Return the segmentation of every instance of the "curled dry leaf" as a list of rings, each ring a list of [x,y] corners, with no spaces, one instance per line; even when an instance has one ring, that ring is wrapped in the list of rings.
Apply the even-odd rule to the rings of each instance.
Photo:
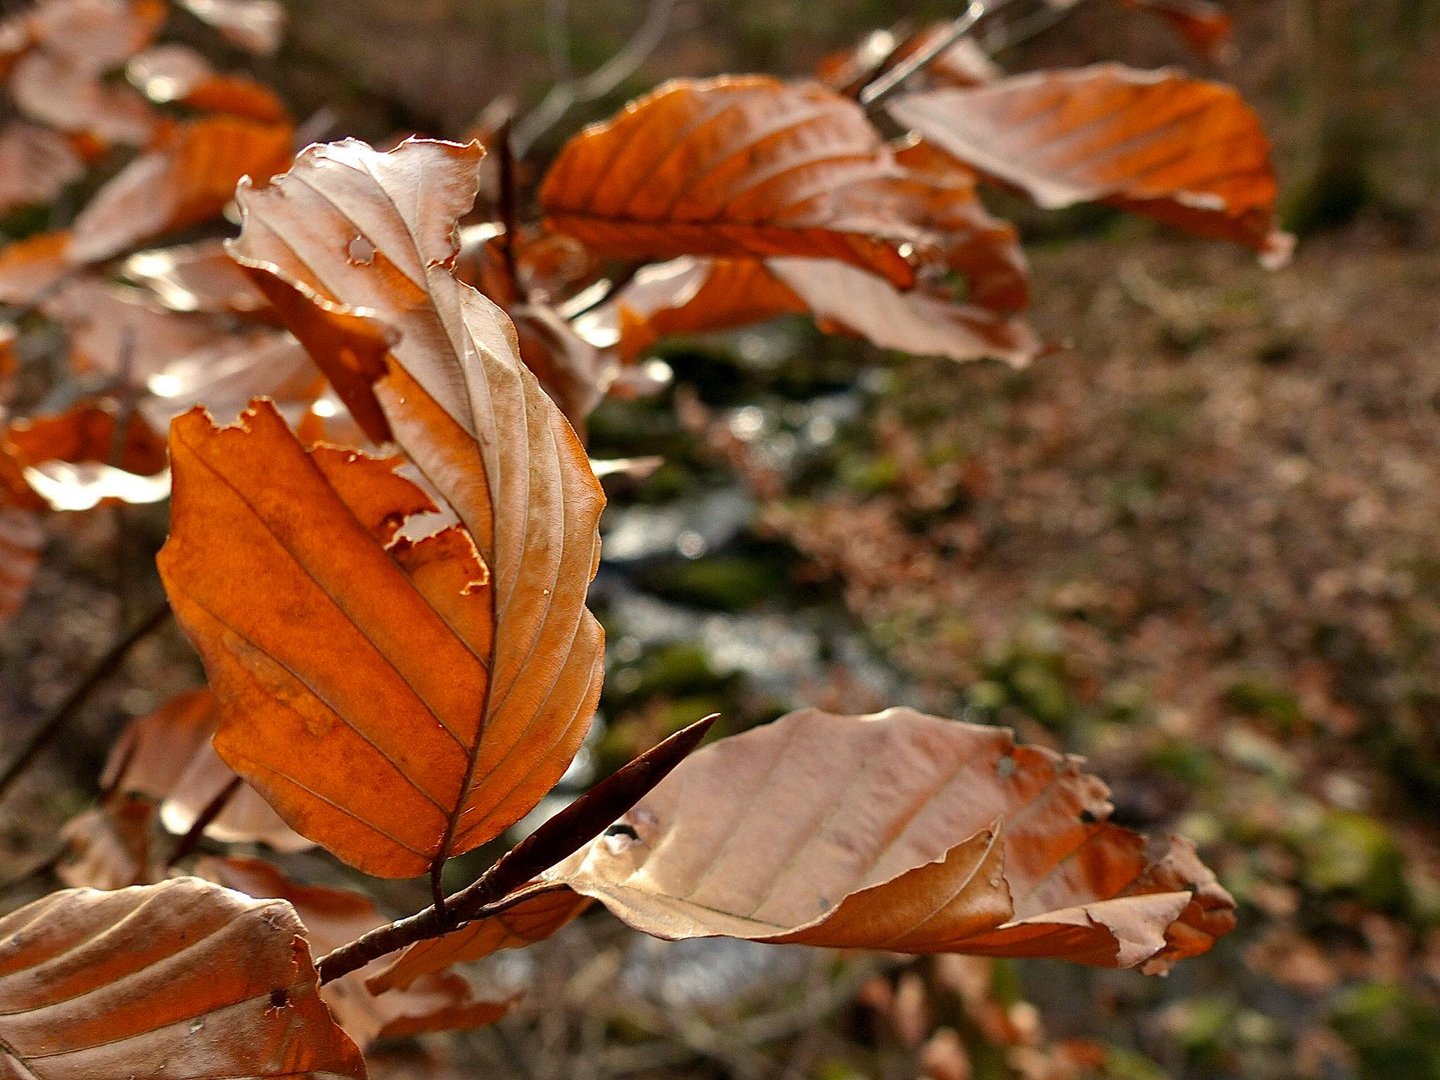
[[[13,120],[0,129],[0,214],[8,214],[17,208],[52,202],[68,185],[83,176],[83,163],[68,140],[55,132]]]
[[[102,789],[119,797],[136,793],[158,803],[161,823],[173,834],[185,835],[200,815],[230,784],[235,775],[219,758],[210,743],[215,730],[214,695],[204,690],[179,694],[157,710],[130,723],[113,746],[100,779]],[[204,831],[206,836],[221,842],[261,842],[279,851],[292,852],[309,849],[313,844],[290,829],[253,789],[243,785]]]
[[[116,66],[149,43],[165,19],[167,6],[160,0],[44,0],[27,13],[28,31],[33,44],[88,72],[100,73]]]
[[[623,362],[629,365],[661,337],[740,327],[786,314],[798,314],[807,311],[804,301],[766,269],[764,261],[756,259],[714,259],[683,257],[643,268],[613,299],[576,320],[576,330],[600,347],[616,347]]]
[[[854,97],[867,85],[934,42],[937,35],[950,34],[950,22],[930,24],[917,33],[903,39],[893,30],[876,30],[865,36],[854,49],[827,57],[817,68],[817,78],[828,86]],[[907,85],[916,89],[938,86],[971,86],[1000,77],[1004,73],[972,38],[963,37],[952,43],[907,81]]]
[[[305,945],[305,930],[289,903],[253,899],[192,877],[182,879],[106,893],[85,889],[56,892],[0,919],[0,1074],[42,1080],[107,1080],[131,1076],[363,1079],[366,1073],[357,1048],[334,1022],[319,997],[315,970]]]
[[[179,103],[199,111],[245,118],[264,123],[283,123],[288,121],[288,111],[273,90],[263,84],[244,76],[218,74],[200,53],[183,45],[166,44],[153,47],[131,58],[126,68],[128,80],[150,100],[158,104]]]
[[[72,367],[81,372],[97,372],[133,383],[140,383],[168,365],[213,343],[217,326],[211,320],[188,313],[177,314],[155,303],[142,291],[110,283],[85,272],[64,281],[40,302],[40,311],[63,327],[70,339]]]
[[[143,97],[131,87],[102,81],[99,72],[75,63],[71,58],[37,49],[20,58],[11,74],[9,84],[16,107],[29,119],[59,131],[96,140],[102,145],[144,146],[151,137],[157,125],[157,117]]]
[[[0,628],[9,622],[21,608],[39,563],[45,540],[45,535],[34,512],[17,506],[0,506]]]
[[[1221,6],[1208,0],[1121,0],[1127,7],[1152,13],[1165,20],[1196,54],[1212,62],[1220,63],[1231,59],[1234,51],[1232,40],[1233,24],[1230,17]]]
[[[515,324],[521,358],[578,433],[584,434],[586,419],[604,397],[607,386],[614,378],[616,364],[611,358],[580,335],[556,310],[544,304],[517,304],[508,311]]]
[[[1078,760],[1015,744],[1009,732],[894,709],[872,717],[843,717],[808,709],[693,754],[603,836],[541,877],[597,899],[630,926],[667,939],[720,935],[763,941],[918,952],[954,951],[989,955],[1058,957],[1095,965],[1164,970],[1178,959],[1204,951],[1233,925],[1233,902],[1182,840],[1159,859],[1147,855],[1144,838],[1109,823],[1105,785],[1079,771]]]
[[[152,860],[151,827],[155,817],[155,803],[147,797],[121,794],[106,799],[103,805],[92,807],[68,821],[59,832],[64,846],[63,854],[55,869],[56,876],[68,886],[111,890],[154,882],[160,876]]]
[[[602,631],[584,603],[598,560],[598,519],[605,498],[572,429],[520,360],[512,326],[495,305],[451,276],[456,221],[474,199],[479,147],[410,140],[386,155],[354,141],[310,149],[268,189],[241,188],[244,229],[233,249],[332,380],[348,386],[351,411],[379,419],[463,525],[415,542],[390,543],[404,515],[429,509],[429,499],[371,459],[306,456],[263,408],[244,429],[215,432],[201,416],[184,417],[171,431],[177,468],[191,471],[176,495],[173,532],[161,562],[178,614],[200,646],[223,705],[219,751],[302,832],[369,872],[402,877],[483,843],[527,813],[563,774],[590,724],[602,674]],[[353,330],[380,344],[383,378],[357,367]],[[301,504],[307,507],[308,528],[268,528]],[[220,519],[235,523],[224,549],[211,542]],[[247,508],[233,493],[263,486]],[[346,507],[358,499],[366,530]],[[269,691],[283,686],[284,705]]]
[[[62,414],[14,421],[5,430],[0,445],[0,485],[13,505],[35,509],[84,510],[108,501],[143,503],[157,502],[168,494],[169,482],[164,444],[139,415],[131,415],[121,427],[113,410],[90,404],[77,406]]]
[[[1024,366],[1040,352],[1040,341],[1022,320],[973,305],[963,305],[946,296],[920,291],[900,292],[883,279],[848,266],[804,259],[771,259],[766,268],[800,297],[823,329],[855,334],[878,346],[918,355],[943,357],[962,362],[985,358],[1001,359],[1015,366]]]
[[[1107,64],[1007,78],[975,88],[908,94],[889,103],[886,108],[904,126],[987,175],[1019,187],[1046,209],[1088,201],[1101,201],[1149,216],[1199,235],[1234,241],[1258,250],[1269,264],[1284,262],[1294,241],[1275,227],[1274,209],[1277,187],[1268,143],[1257,117],[1232,88],[1167,70],[1148,72]]]
[[[238,181],[248,175],[267,177],[288,163],[293,132],[289,124],[257,122],[234,117],[210,116],[181,125],[165,146],[140,156],[104,186],[75,221],[68,257],[78,263],[101,261],[147,239],[218,215],[232,198]]]
[[[339,1024],[363,1049],[379,1039],[486,1026],[501,1018],[513,1006],[513,998],[490,1001],[476,1000],[469,982],[455,973],[430,974],[416,980],[404,989],[381,994],[366,987],[366,969],[360,969],[322,987],[319,994]],[[292,905],[306,929],[310,950],[322,955],[388,922],[367,896],[351,890],[295,883],[270,863],[250,858],[206,859],[197,870],[200,875],[251,897],[283,899]]]
[[[674,260],[642,271],[609,305],[580,320],[579,329],[599,342],[616,339],[622,358],[631,360],[661,336],[732,328],[784,314],[810,313],[825,330],[854,334],[883,348],[966,361],[992,356],[1022,366],[1040,352],[1040,342],[1022,320],[973,305],[960,305],[948,297],[919,290],[901,292],[880,277],[831,260],[799,259]]]
[[[816,84],[788,84],[766,77],[674,81],[636,101],[611,120],[585,129],[563,148],[543,183],[539,198],[550,228],[576,237],[599,254],[632,259],[661,259],[684,255],[829,257],[867,269],[905,287],[915,279],[912,261],[930,239],[901,213],[898,204],[903,173],[858,104]]]
[[[976,189],[977,173],[954,157],[923,141],[911,141],[896,148],[896,158],[907,170],[914,186],[911,191],[912,219],[935,234],[947,268],[964,276],[967,302],[998,311],[1014,311],[1027,307],[1029,287],[1028,266],[1014,226],[991,216],[980,201]]]
[[[264,311],[268,303],[246,274],[226,253],[222,241],[215,240],[137,252],[126,259],[120,268],[121,276],[145,288],[159,303],[174,311],[243,314],[248,315]]]

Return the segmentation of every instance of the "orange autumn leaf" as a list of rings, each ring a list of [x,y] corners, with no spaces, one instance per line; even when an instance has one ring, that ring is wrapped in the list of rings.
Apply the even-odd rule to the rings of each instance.
[[[606,307],[581,320],[580,329],[597,341],[616,339],[622,357],[630,360],[661,336],[734,328],[784,314],[809,313],[826,331],[853,334],[883,348],[966,361],[992,356],[1022,366],[1040,352],[1039,340],[1021,320],[977,306],[958,304],[947,296],[917,289],[903,293],[878,276],[830,260],[797,259],[682,259],[646,268]]]
[[[212,693],[206,690],[178,694],[158,710],[130,722],[115,742],[100,776],[101,788],[121,796],[139,794],[157,803],[160,821],[170,833],[182,836],[189,831],[200,815],[232,782],[235,775],[219,758],[210,743],[215,730],[215,706]],[[241,786],[205,830],[206,837],[225,843],[264,843],[278,851],[293,852],[310,848],[313,844],[287,827],[252,788]]]
[[[318,995],[317,979],[300,922],[289,903],[254,899],[194,878],[179,879],[106,893],[87,889],[58,891],[0,919],[0,1073],[6,1076],[98,1080],[120,1077],[225,1076],[364,1080],[365,1069],[356,1046],[335,1024]]]
[[[467,980],[453,972],[422,975],[402,989],[383,993],[366,986],[367,973],[374,974],[371,968],[361,968],[325,985],[319,993],[338,1023],[363,1050],[378,1040],[440,1031],[463,1030],[489,1025],[504,1016],[514,1004],[514,999],[478,1000]],[[216,883],[258,899],[277,898],[293,905],[307,932],[307,941],[313,955],[322,955],[388,922],[368,897],[350,890],[294,882],[274,866],[259,859],[231,857],[205,859],[196,872]]]
[[[152,237],[215,217],[233,197],[237,182],[246,174],[266,178],[289,161],[292,130],[288,124],[258,122],[232,117],[213,115],[181,125],[165,145],[139,157],[106,184],[76,219],[68,258],[77,263],[100,261]]]
[[[61,414],[16,420],[0,433],[0,488],[13,505],[34,509],[84,510],[109,501],[147,503],[162,500],[169,491],[165,445],[140,416],[132,414],[121,428],[114,410],[91,404],[77,406]]]
[[[898,146],[895,158],[907,169],[913,182],[911,219],[934,233],[948,269],[964,276],[967,302],[998,311],[1017,311],[1027,306],[1029,298],[1028,266],[1015,227],[990,215],[978,198],[975,172],[952,156],[921,140]]]
[[[1221,6],[1209,0],[1121,0],[1127,7],[1152,13],[1167,22],[1195,54],[1212,62],[1221,62],[1230,59],[1233,52],[1233,21]]]
[[[276,801],[279,792],[247,769],[251,754],[292,762],[299,744],[317,769],[359,767],[342,734],[349,728],[408,749],[438,738],[435,753],[413,765],[432,802],[414,792],[407,770],[380,759],[373,767],[394,781],[368,783],[356,791],[374,799],[375,823],[404,832],[404,844],[388,843],[345,822],[348,789],[334,806],[288,788],[276,808],[343,857],[366,869],[403,875],[487,841],[529,811],[562,775],[580,744],[598,698],[603,634],[584,601],[598,562],[598,518],[605,499],[575,433],[520,360],[513,326],[492,303],[452,276],[456,221],[475,197],[479,147],[410,140],[386,155],[353,141],[308,149],[288,174],[263,189],[242,187],[243,233],[232,249],[328,375],[349,377],[347,403],[359,419],[367,405],[463,525],[401,552],[430,599],[420,623],[435,640],[411,639],[410,617],[397,607],[375,626],[387,663],[433,665],[445,655],[444,674],[416,676],[433,701],[410,690],[345,696],[343,708],[326,709],[331,736],[304,735],[297,745],[280,739],[285,710],[233,707],[249,735],[221,733],[221,755]],[[202,510],[182,525],[181,492],[167,565],[172,598],[203,587],[212,574],[203,557],[211,526]],[[251,648],[238,652],[198,624],[192,627],[215,677],[251,684],[244,665],[266,666]],[[310,681],[353,680],[354,655],[331,647],[291,661]],[[249,612],[285,624],[301,593],[250,598]],[[369,331],[381,347],[379,376],[356,365],[355,333]],[[356,537],[358,559],[390,560],[382,545]],[[265,433],[252,454],[295,455]],[[212,440],[197,417],[181,427],[199,446]],[[247,466],[238,455],[212,464],[227,479]],[[335,585],[333,596],[373,588],[363,576]],[[413,819],[394,825],[402,798],[416,803]],[[345,556],[346,546],[320,541],[326,561]],[[308,588],[320,619],[335,603]],[[284,636],[265,636],[264,645],[291,653]],[[407,590],[399,568],[384,572],[402,594]],[[279,726],[267,736],[257,718],[271,715]],[[247,575],[270,564],[251,558]]]
[[[276,93],[265,85],[247,77],[218,74],[203,56],[194,50],[182,45],[167,44],[153,47],[131,58],[126,68],[127,79],[149,99],[157,104],[178,103],[204,113],[215,113],[244,118],[264,123],[283,123],[288,121],[288,112]]]
[[[755,940],[924,953],[942,951],[1063,958],[1094,965],[1164,970],[1180,958],[1202,952],[1234,926],[1233,902],[1182,840],[1158,857],[1147,853],[1144,838],[1110,823],[1106,786],[1079,771],[1078,760],[1015,744],[1009,732],[893,709],[871,717],[844,717],[809,709],[707,747],[687,759],[604,835],[541,877],[597,899],[630,926],[666,939],[721,935]]]
[[[71,240],[69,229],[38,233],[0,248],[0,301],[18,305],[30,304],[51,290],[74,269],[67,256]]]
[[[763,76],[673,81],[633,103],[610,121],[589,127],[566,144],[547,175],[538,197],[550,228],[576,237],[599,254],[632,259],[661,259],[685,255],[829,257],[868,269],[903,287],[914,281],[913,260],[930,239],[896,210],[897,188],[903,173],[858,104],[816,84],[788,84]]]
[[[75,816],[60,829],[59,837],[63,844],[63,853],[55,868],[56,876],[67,886],[110,890],[151,883],[162,877],[154,861],[151,827],[155,817],[155,804],[143,796],[116,795]]]
[[[1022,189],[1044,208],[1058,208],[1086,201],[1102,201],[1207,237],[1230,240],[1257,249],[1270,264],[1285,261],[1292,239],[1277,230],[1273,213],[1277,190],[1268,141],[1257,117],[1232,88],[1169,71],[1144,72],[1109,63],[1085,68],[1017,76],[970,89],[941,90],[900,96],[885,107],[898,122],[981,172]]]

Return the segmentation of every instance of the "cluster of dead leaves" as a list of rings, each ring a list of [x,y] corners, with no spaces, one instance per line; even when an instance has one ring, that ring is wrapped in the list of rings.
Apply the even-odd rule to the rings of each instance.
[[[449,966],[546,937],[596,900],[629,925],[666,939],[712,936],[906,952],[1049,957],[1157,972],[1206,949],[1233,925],[1233,903],[1183,839],[1156,845],[1110,822],[1106,788],[1071,759],[1015,743],[1009,733],[900,710],[854,717],[807,710],[691,754],[705,727],[675,737],[592,791],[443,905],[438,891],[445,862],[495,839],[533,809],[572,763],[600,695],[604,634],[586,605],[605,499],[577,429],[656,338],[797,313],[905,352],[1025,362],[1040,346],[1020,319],[1028,285],[1014,230],[983,210],[980,183],[1015,185],[1045,206],[1100,199],[1274,254],[1267,147],[1253,116],[1226,87],[1110,66],[1018,78],[930,73],[930,88],[895,96],[884,108],[910,134],[888,141],[854,98],[820,83],[749,77],[671,83],[568,142],[538,188],[539,222],[518,225],[519,201],[462,230],[477,195],[481,147],[410,139],[385,154],[354,140],[307,148],[281,177],[293,131],[269,92],[180,50],[149,47],[165,10],[141,0],[51,0],[15,30],[10,85],[18,109],[85,160],[128,146],[139,150],[67,226],[0,249],[0,298],[41,311],[66,331],[75,368],[108,379],[112,397],[7,426],[0,467],[7,514],[165,497],[169,481],[152,427],[168,423],[173,529],[158,563],[175,614],[205,660],[210,691],[177,700],[129,730],[108,767],[101,807],[71,825],[62,873],[75,886],[0,923],[0,1055],[39,1076],[103,1076],[205,1065],[231,1074],[364,1076],[357,1045],[387,1035],[486,1023],[503,1013]],[[432,876],[437,906],[393,927],[363,895],[291,882],[264,861],[205,858],[173,878],[201,835],[286,849],[316,844],[371,876]],[[214,218],[235,194],[244,225],[238,238],[137,252],[136,245]],[[157,853],[154,823],[184,838]],[[18,197],[43,202],[53,176]],[[132,88],[105,78],[124,65]]]

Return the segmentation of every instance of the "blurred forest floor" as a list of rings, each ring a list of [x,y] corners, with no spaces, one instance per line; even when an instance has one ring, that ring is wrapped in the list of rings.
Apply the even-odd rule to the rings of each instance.
[[[1267,273],[1249,255],[1100,211],[1044,217],[1005,200],[1029,238],[1036,328],[1057,348],[1025,371],[878,355],[799,327],[675,345],[665,353],[690,396],[641,406],[606,404],[594,421],[596,452],[667,453],[664,471],[616,500],[617,522],[657,531],[653,510],[684,502],[705,550],[660,552],[600,583],[612,642],[604,739],[593,748],[602,770],[712,706],[746,724],[803,700],[855,713],[894,703],[1013,726],[1025,737],[1085,755],[1110,785],[1123,824],[1191,835],[1241,903],[1239,931],[1165,980],[1025,963],[849,957],[703,941],[665,947],[588,916],[539,949],[499,957],[487,977],[530,990],[517,1011],[494,1030],[397,1049],[376,1076],[856,1078],[966,1075],[1031,1078],[1206,1076],[1423,1079],[1440,1077],[1440,267],[1440,69],[1436,13],[1424,4],[1381,3],[1356,41],[1352,16],[1327,0],[1238,2],[1237,62],[1199,68],[1163,30],[1104,0],[1098,0],[1005,63],[1012,70],[1112,59],[1143,66],[1177,62],[1238,84],[1274,134],[1291,216],[1308,227],[1290,267]],[[324,109],[329,132],[381,138],[402,127],[458,135],[496,93],[543,91],[545,41],[536,3],[296,4],[292,41],[270,73],[305,115]],[[128,508],[50,520],[51,546],[26,608],[0,648],[12,731],[55,703],[111,638],[119,615],[158,595],[146,560],[163,537],[163,512]],[[674,37],[622,90],[637,93],[667,75],[755,69],[795,74],[866,27],[945,14],[946,4],[715,3],[682,3]],[[0,808],[0,866],[8,875],[49,850],[56,827],[82,806],[119,717],[144,713],[200,677],[178,635],[147,640],[69,738]],[[783,687],[720,655],[729,629],[822,617],[843,628]],[[631,5],[573,5],[575,62],[592,67],[623,41]],[[646,588],[665,596],[697,639],[659,642],[625,598]],[[617,97],[567,119],[549,142],[618,104]],[[731,528],[707,518],[707,493],[739,513]]]

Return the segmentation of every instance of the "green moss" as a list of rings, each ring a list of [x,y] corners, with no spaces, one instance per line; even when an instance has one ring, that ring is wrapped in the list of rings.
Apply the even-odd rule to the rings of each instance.
[[[1416,999],[1403,987],[1391,984],[1369,983],[1344,990],[1334,1001],[1332,1016],[1334,1028],[1356,1053],[1358,1075],[1363,1080],[1440,1080],[1440,1010]]]

